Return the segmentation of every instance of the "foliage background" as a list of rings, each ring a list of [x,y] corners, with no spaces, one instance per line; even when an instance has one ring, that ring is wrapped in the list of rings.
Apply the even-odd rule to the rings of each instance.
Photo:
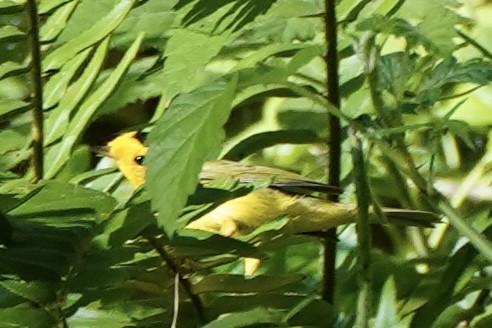
[[[492,149],[490,145],[492,59],[488,1],[415,0],[337,1],[339,66],[342,121],[342,202],[358,201],[353,180],[360,170],[352,165],[351,126],[363,147],[362,162],[372,189],[368,200],[390,206],[425,209],[446,214],[448,220],[433,229],[374,227],[369,271],[358,270],[358,250],[354,227],[339,228],[336,289],[333,306],[320,298],[323,275],[321,242],[317,236],[293,236],[283,231],[283,217],[239,240],[179,229],[210,202],[240,194],[244,189],[229,181],[218,181],[213,189],[196,189],[197,174],[204,160],[219,157],[283,167],[321,181],[325,180],[328,149],[327,113],[341,114],[327,102],[323,2],[315,0],[179,0],[43,0],[38,2],[39,33],[30,23],[29,5],[23,1],[4,0],[0,2],[0,184],[0,319],[2,327],[158,327],[171,325],[175,303],[179,303],[178,327],[312,326],[317,327],[352,327],[356,322],[375,327],[488,327],[492,326],[490,219]],[[153,125],[148,142],[151,150],[146,162],[150,178],[143,190],[134,192],[115,170],[99,164],[88,146],[103,144],[118,132]],[[44,181],[34,184],[36,163],[29,163],[32,151],[32,112],[36,110],[36,57],[32,41],[38,40],[42,58],[42,112],[44,120]],[[257,275],[245,279],[239,257],[248,255],[266,257]],[[365,272],[369,272],[372,293],[365,304],[369,317],[356,305]],[[157,220],[150,208],[160,210]]]

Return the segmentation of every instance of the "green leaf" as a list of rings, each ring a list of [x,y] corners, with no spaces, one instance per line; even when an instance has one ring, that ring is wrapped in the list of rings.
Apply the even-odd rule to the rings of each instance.
[[[24,4],[22,3],[17,2],[8,0],[4,0],[0,2],[0,15],[6,15],[13,14],[24,11]]]
[[[133,62],[128,71],[117,86],[117,88],[98,110],[96,115],[99,117],[109,114],[119,109],[123,108],[127,105],[135,103],[139,101],[144,101],[148,99],[157,97],[162,93],[161,86],[150,79],[147,71],[151,71],[154,69],[158,59],[158,56],[150,56]]]
[[[231,71],[235,71],[256,66],[258,63],[262,62],[270,57],[281,54],[286,52],[295,51],[297,52],[298,50],[307,48],[309,48],[302,44],[272,44],[263,47],[247,55],[242,59],[233,67]],[[316,53],[319,54],[321,49],[317,46],[312,46]]]
[[[432,71],[425,75],[424,80],[422,84],[421,89],[439,88],[448,84],[467,83],[472,83],[482,85],[489,84],[492,80],[492,63],[478,60],[473,60],[462,63],[458,63],[455,57],[449,57],[438,64]]]
[[[208,292],[245,293],[260,293],[275,290],[300,281],[303,279],[303,275],[271,275],[273,276],[262,275],[255,277],[247,278],[242,275],[218,274],[212,274],[205,277],[193,286],[193,291],[198,294]]]
[[[262,307],[256,307],[250,310],[233,313],[230,313],[226,315],[221,316],[215,320],[202,327],[205,328],[224,328],[247,327],[255,325],[270,326],[275,326],[280,325],[283,315],[283,311],[275,310]]]
[[[70,60],[66,63],[58,73],[51,77],[43,87],[43,108],[45,109],[50,108],[57,104],[65,95],[68,85],[81,65],[83,64],[92,49],[86,49]]]
[[[127,314],[119,311],[111,310],[98,309],[87,307],[82,307],[77,310],[67,321],[68,325],[72,327],[80,327],[95,328],[99,327],[116,328],[131,326],[132,322],[131,318],[129,318]]]
[[[237,80],[237,76],[229,82],[219,81],[178,97],[157,123],[156,127],[152,130],[148,138],[150,147],[146,162],[148,169],[146,183],[146,187],[151,195],[153,208],[159,212],[158,222],[171,236],[176,229],[178,216],[185,205],[187,198],[196,187],[198,180],[198,175],[205,160],[213,158],[217,153],[224,134],[223,127],[230,113],[232,99],[235,91]]]
[[[106,194],[97,191],[66,183],[62,183],[54,181],[47,181],[43,186],[39,192],[14,208],[10,210],[8,214],[14,216],[23,215],[27,216],[36,213],[59,211],[65,211],[79,209],[89,209],[103,216],[107,216],[111,212],[115,205],[115,200]]]
[[[19,100],[9,99],[5,99],[7,100],[0,100],[0,119],[4,119],[10,116],[18,114],[27,110],[31,107],[31,103]]]
[[[165,103],[170,102],[179,92],[188,92],[203,84],[205,76],[204,71],[206,66],[212,58],[216,56],[223,47],[229,35],[217,35],[211,36],[184,29],[178,29],[170,32],[171,36],[166,45],[166,60],[164,69],[148,79],[148,83],[157,84],[162,92],[162,97]],[[157,120],[162,114],[162,110],[158,109],[154,116]]]
[[[382,328],[403,327],[399,322],[399,318],[397,315],[397,292],[394,279],[390,277],[385,284],[382,291],[379,305],[375,320],[373,327],[376,328]]]
[[[216,30],[224,22],[228,22],[227,26],[223,28],[238,30],[245,26],[259,16],[267,12],[270,7],[277,1],[275,0],[266,0],[259,2],[250,0],[237,2],[233,0],[224,0],[211,3],[205,0],[198,0],[193,5],[192,9],[187,13],[183,19],[183,24],[186,26],[191,25],[211,16],[225,8],[228,11],[225,11],[222,17],[214,17],[215,25]],[[181,8],[190,2],[190,0],[180,0],[176,7]]]
[[[477,256],[477,250],[470,244],[466,244],[459,249],[449,260],[449,265],[446,266],[443,272],[440,280],[437,285],[434,285],[434,291],[430,297],[426,299],[426,303],[418,309],[412,319],[410,327],[419,327],[432,325],[445,308],[451,305],[452,297],[453,293],[460,278],[466,271],[470,262]]]
[[[125,46],[134,40],[138,33],[145,32],[147,43],[154,44],[157,42],[164,42],[163,38],[167,38],[167,32],[171,27],[177,13],[171,10],[177,1],[177,0],[168,1],[154,0],[149,0],[144,2],[132,10],[122,23],[116,30],[111,43],[118,47]]]
[[[0,27],[0,42],[16,42],[25,39],[26,37],[25,33],[20,30],[16,27],[11,25],[7,25],[7,26]]]
[[[29,67],[22,64],[17,63],[15,62],[10,61],[0,64],[0,79],[3,79],[11,76],[18,75],[25,73],[29,71]]]
[[[41,305],[45,304],[49,302],[55,301],[56,297],[52,285],[44,283],[38,282],[31,282],[11,280],[4,280],[0,282],[0,287],[29,301]]]
[[[141,34],[127,51],[120,62],[115,69],[90,97],[82,104],[80,108],[74,116],[69,125],[66,133],[62,141],[60,149],[56,154],[51,162],[45,175],[46,178],[51,178],[58,172],[68,159],[74,145],[100,105],[108,98],[130,65],[137,54],[140,45],[143,39],[143,34]]]
[[[14,307],[0,309],[0,316],[2,319],[2,325],[5,327],[24,327],[41,328],[57,326],[53,316],[44,309],[35,308],[35,307],[28,304],[22,304],[22,305]]]
[[[46,128],[45,145],[51,144],[66,133],[70,118],[72,113],[83,98],[92,87],[99,73],[107,53],[109,41],[107,38],[97,48],[91,60],[86,67],[82,74],[77,81],[73,82],[61,99],[60,102],[56,108],[52,110],[46,123]]]
[[[225,159],[238,161],[262,149],[282,143],[297,144],[317,143],[323,140],[311,130],[303,129],[292,129],[288,130],[272,131],[256,134],[244,139],[227,152],[223,157]]]
[[[62,32],[66,25],[71,15],[75,9],[79,1],[77,0],[73,0],[68,2],[61,7],[56,10],[56,12],[49,16],[46,22],[41,26],[39,35],[40,41],[45,42],[50,41],[54,39]],[[62,2],[66,2],[65,0]]]
[[[75,2],[76,4],[79,0],[43,0],[42,2],[41,0],[38,9],[38,14],[46,14],[58,7],[70,2]]]
[[[206,231],[189,229],[185,229],[180,231],[178,235],[174,235],[170,242],[174,249],[173,253],[182,257],[194,258],[199,257],[223,255],[227,256],[232,255],[233,257],[244,256],[260,258],[264,255],[258,251],[256,247],[246,242],[233,238],[226,237]]]
[[[120,0],[118,4],[113,9],[109,14],[100,20],[89,29],[84,32],[77,37],[72,39],[65,44],[55,50],[47,56],[43,61],[43,70],[48,71],[60,68],[64,64],[78,53],[83,50],[99,42],[105,38],[118,27],[134,5],[135,0]]]

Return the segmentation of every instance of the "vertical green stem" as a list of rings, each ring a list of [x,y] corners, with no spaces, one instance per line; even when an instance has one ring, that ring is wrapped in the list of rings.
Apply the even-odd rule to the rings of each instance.
[[[352,154],[354,182],[356,187],[356,192],[358,216],[356,226],[358,242],[358,253],[359,285],[360,289],[357,307],[357,315],[355,327],[362,328],[368,327],[370,317],[372,308],[372,294],[371,296],[372,287],[371,252],[370,254],[371,246],[370,221],[369,214],[369,206],[371,202],[370,196],[370,192],[367,180],[366,169],[362,147],[362,141],[356,136],[355,131],[352,131],[350,138],[352,149]]]
[[[39,37],[39,29],[36,0],[27,0],[27,7],[30,23],[30,37],[29,37],[31,48],[31,70],[33,89],[33,107],[32,111],[33,115],[32,130],[32,135],[33,141],[32,146],[33,152],[32,161],[32,165],[34,172],[34,182],[40,181],[43,177],[43,168],[44,164],[43,151],[43,125],[42,98],[41,59]]]
[[[325,63],[327,71],[327,99],[332,105],[338,109],[340,108],[340,103],[338,71],[337,32],[336,0],[325,0],[325,14],[324,18],[325,24],[325,39],[327,47],[325,58]],[[325,234],[323,279],[322,297],[325,301],[333,303],[334,299],[335,289],[336,233],[336,228],[328,230]],[[342,141],[340,119],[336,116],[329,114],[329,141],[328,139],[329,153],[328,184],[338,187],[340,184],[340,175],[341,141]],[[330,195],[330,200],[334,201],[338,201],[338,195]]]

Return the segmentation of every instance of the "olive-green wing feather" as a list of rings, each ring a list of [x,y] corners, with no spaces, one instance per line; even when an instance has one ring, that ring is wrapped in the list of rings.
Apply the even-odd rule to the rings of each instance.
[[[320,192],[334,194],[341,193],[341,189],[322,183],[308,179],[301,175],[280,169],[263,166],[251,165],[243,163],[223,160],[211,161],[205,162],[199,177],[201,183],[205,184],[217,178],[228,176],[236,179],[242,183],[248,183],[263,182],[268,183],[270,187],[277,188],[287,192],[298,193]]]

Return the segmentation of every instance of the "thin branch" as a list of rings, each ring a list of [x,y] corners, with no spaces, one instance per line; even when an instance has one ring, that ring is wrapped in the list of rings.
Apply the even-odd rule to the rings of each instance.
[[[164,261],[175,274],[178,275],[179,283],[183,288],[183,289],[190,299],[193,305],[196,310],[200,320],[203,324],[205,321],[205,316],[204,307],[202,302],[199,296],[193,292],[191,282],[186,278],[185,278],[179,267],[172,258],[160,244],[158,240],[152,236],[148,235],[144,236],[147,240],[157,252]]]
[[[42,81],[41,76],[42,72],[41,65],[41,59],[39,37],[39,30],[36,0],[27,0],[27,7],[30,23],[30,31],[31,57],[33,92],[33,108],[32,137],[33,141],[32,146],[33,149],[32,164],[34,171],[34,177],[33,182],[37,182],[43,178],[44,163],[43,152],[43,117],[42,106],[43,102],[42,95]]]
[[[180,303],[179,296],[179,287],[180,277],[179,273],[175,273],[174,290],[174,302],[173,317],[172,321],[171,328],[176,328],[177,326],[178,317],[179,311],[179,301]]]
[[[327,71],[327,101],[340,112],[340,101],[338,72],[337,29],[336,0],[325,0],[325,41],[327,46],[327,50],[324,58]],[[335,270],[337,233],[335,227],[326,232],[324,239],[324,258],[322,298],[326,301],[333,304],[336,284]],[[340,117],[329,113],[329,138],[328,142],[329,151],[328,184],[336,187],[340,187],[341,144],[342,143]],[[338,194],[333,194],[328,196],[331,201],[338,201]]]

